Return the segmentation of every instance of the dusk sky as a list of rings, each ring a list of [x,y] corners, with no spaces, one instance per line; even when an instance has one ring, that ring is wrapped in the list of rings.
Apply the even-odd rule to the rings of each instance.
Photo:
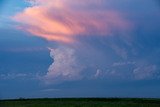
[[[0,0],[0,99],[13,98],[32,98],[83,97],[153,97],[160,98],[160,18],[160,0]]]

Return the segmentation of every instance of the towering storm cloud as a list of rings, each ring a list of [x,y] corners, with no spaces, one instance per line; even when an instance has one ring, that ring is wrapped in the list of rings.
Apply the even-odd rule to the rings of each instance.
[[[48,73],[44,76],[44,80],[48,83],[58,81],[72,80],[76,80],[82,78],[87,74],[89,78],[92,77],[97,70],[93,70],[91,74],[87,73],[82,75],[83,69],[84,68],[92,69],[91,64],[95,65],[97,63],[95,58],[91,58],[92,55],[88,55],[91,53],[86,53],[87,50],[86,46],[91,44],[83,42],[83,38],[98,36],[103,37],[111,35],[116,32],[126,32],[129,28],[129,22],[124,19],[122,14],[116,10],[110,9],[105,9],[105,4],[108,3],[104,0],[90,0],[86,1],[82,0],[25,0],[31,4],[30,7],[25,8],[23,12],[16,14],[13,18],[18,24],[18,28],[28,32],[35,36],[43,38],[49,41],[58,42],[59,46],[55,48],[50,47],[50,54],[53,62],[48,69]],[[90,48],[96,56],[100,53],[96,50]],[[83,57],[87,57],[89,62],[85,63],[84,59],[87,59]],[[77,54],[77,49],[82,51]],[[94,62],[90,61],[90,58],[96,61]],[[81,58],[79,59],[76,58],[81,56]],[[78,47],[77,45],[78,42]]]
[[[50,52],[50,56],[53,60],[53,62],[50,66],[48,70],[48,72],[45,77],[46,83],[50,84],[50,82],[53,83],[53,82],[55,83],[67,80],[74,80],[81,79],[81,78],[80,74],[82,69],[83,69],[82,65],[80,64],[75,54],[75,50],[72,49],[67,47],[58,47],[60,48],[54,49],[49,48]]]
[[[52,44],[49,48],[50,52],[50,56],[54,62],[49,66],[48,71],[42,78],[46,83],[55,83],[59,82],[76,80],[85,79],[97,79],[101,78],[110,79],[128,79],[137,80],[154,78],[158,78],[157,74],[158,68],[156,62],[148,58],[147,55],[152,53],[145,49],[148,49],[149,42],[142,42],[138,41],[144,38],[140,34],[141,31],[134,29],[135,24],[139,25],[143,24],[142,31],[146,28],[147,30],[147,25],[149,22],[133,20],[134,19],[138,19],[141,15],[141,9],[139,9],[139,13],[135,12],[135,10],[131,7],[126,7],[133,11],[133,14],[124,7],[122,5],[135,3],[136,2],[125,0],[120,1],[104,0],[25,0],[30,3],[30,6],[24,9],[24,11],[17,13],[13,18],[17,23],[18,29],[28,32],[33,36],[40,37],[47,40]],[[147,31],[150,32],[151,28],[142,34],[144,35],[149,34]],[[119,3],[122,9],[118,8]],[[146,19],[149,14],[145,14]],[[146,54],[142,54],[145,50]],[[156,56],[155,50],[153,50],[155,55]],[[138,32],[139,34],[135,34]],[[57,43],[55,47],[55,43]]]

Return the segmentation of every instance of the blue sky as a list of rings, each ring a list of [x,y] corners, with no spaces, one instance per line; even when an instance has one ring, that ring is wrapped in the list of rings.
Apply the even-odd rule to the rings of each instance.
[[[0,3],[0,98],[17,98],[22,97],[26,98],[47,97],[156,97],[160,97],[159,91],[160,89],[160,59],[159,61],[160,53],[160,5],[158,0],[133,0],[135,1],[127,0],[93,0],[88,2],[81,0],[46,0],[46,3],[42,0],[29,1],[21,0],[1,0]]]

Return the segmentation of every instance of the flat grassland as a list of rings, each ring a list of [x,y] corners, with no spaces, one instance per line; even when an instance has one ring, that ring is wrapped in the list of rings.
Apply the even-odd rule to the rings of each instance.
[[[0,100],[0,107],[160,107],[160,99],[156,99],[142,98],[44,98],[42,99],[26,99],[8,100]]]

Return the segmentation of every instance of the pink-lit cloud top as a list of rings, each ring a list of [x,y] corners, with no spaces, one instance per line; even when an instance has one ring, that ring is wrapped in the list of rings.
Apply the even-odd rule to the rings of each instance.
[[[97,7],[99,7],[103,4],[104,0],[88,0],[87,2],[83,0],[34,0],[30,0],[28,1],[32,3],[32,5],[24,10],[24,11],[17,14],[13,17],[14,20],[19,23],[19,28],[26,31],[31,33],[32,35],[47,39],[47,40],[52,41],[62,42],[69,43],[76,41],[76,36],[80,35],[83,36],[89,36],[93,35],[106,36],[110,34],[114,31],[123,31],[127,30],[129,26],[128,22],[124,19],[122,14],[117,11],[113,10],[101,9]],[[94,5],[95,9],[92,9]]]

